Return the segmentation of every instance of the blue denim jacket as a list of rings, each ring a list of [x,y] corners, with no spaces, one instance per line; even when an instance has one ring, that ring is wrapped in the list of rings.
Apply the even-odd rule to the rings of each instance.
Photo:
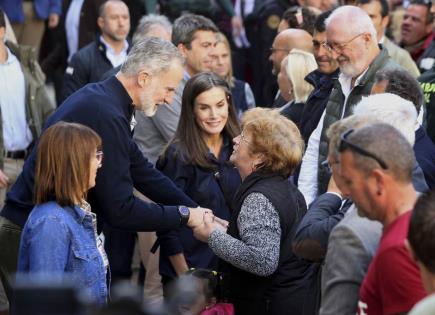
[[[62,207],[55,202],[48,202],[34,207],[26,223],[22,233],[19,254],[18,273],[47,274],[55,276],[61,274],[72,279],[81,290],[86,290],[89,298],[96,303],[101,304],[107,303],[108,289],[106,273],[103,260],[97,248],[91,214],[78,207]]]

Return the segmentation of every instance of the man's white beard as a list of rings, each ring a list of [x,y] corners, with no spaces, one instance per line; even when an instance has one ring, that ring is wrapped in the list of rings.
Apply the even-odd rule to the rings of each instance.
[[[157,107],[151,99],[152,99],[151,95],[153,94],[148,92],[143,92],[140,96],[140,107],[141,109],[147,117],[151,117],[154,116],[157,110]]]

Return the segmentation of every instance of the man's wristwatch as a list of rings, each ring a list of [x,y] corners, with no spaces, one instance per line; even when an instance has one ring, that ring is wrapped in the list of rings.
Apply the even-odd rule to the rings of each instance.
[[[184,206],[178,206],[178,212],[180,216],[180,226],[182,226],[186,225],[189,220],[190,215],[190,211],[188,207]]]

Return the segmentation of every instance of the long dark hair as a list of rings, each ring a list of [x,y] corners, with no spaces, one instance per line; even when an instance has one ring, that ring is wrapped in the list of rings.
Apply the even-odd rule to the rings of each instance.
[[[222,132],[225,136],[231,139],[240,134],[240,127],[238,122],[236,112],[232,100],[231,92],[227,82],[223,79],[211,72],[203,72],[194,76],[187,82],[182,95],[182,108],[179,123],[174,137],[171,143],[176,143],[181,144],[177,147],[179,155],[181,152],[183,158],[189,163],[208,169],[214,169],[215,165],[208,158],[209,149],[202,136],[201,130],[196,122],[194,112],[194,107],[195,101],[198,95],[215,87],[222,88],[227,98],[228,106],[228,118],[225,126]]]

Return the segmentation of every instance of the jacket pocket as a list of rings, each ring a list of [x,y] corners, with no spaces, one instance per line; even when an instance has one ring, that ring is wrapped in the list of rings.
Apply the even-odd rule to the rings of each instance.
[[[93,247],[86,247],[84,248],[73,248],[72,250],[74,257],[73,261],[72,266],[74,277],[77,280],[78,284],[81,284],[89,286],[95,283],[98,279],[101,272],[99,254],[97,249]]]

